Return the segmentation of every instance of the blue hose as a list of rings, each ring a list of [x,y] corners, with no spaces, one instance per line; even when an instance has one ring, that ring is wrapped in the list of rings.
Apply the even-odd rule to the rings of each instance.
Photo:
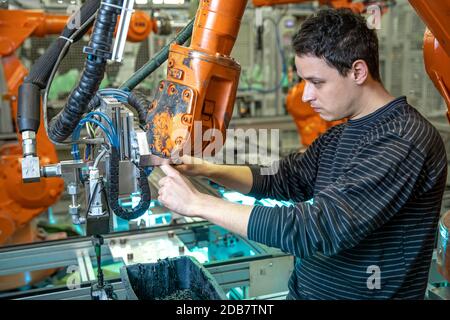
[[[72,135],[72,140],[75,141],[79,139],[81,129],[87,122],[95,124],[104,132],[112,146],[115,148],[119,148],[119,141],[114,127],[111,120],[104,114],[100,112],[90,112],[86,117],[81,120],[74,131]],[[72,144],[72,155],[75,160],[79,160],[80,158],[79,148],[77,143]],[[102,123],[97,120],[89,117],[95,116],[93,115],[97,115],[103,118],[108,124],[111,128],[112,132],[105,127]]]

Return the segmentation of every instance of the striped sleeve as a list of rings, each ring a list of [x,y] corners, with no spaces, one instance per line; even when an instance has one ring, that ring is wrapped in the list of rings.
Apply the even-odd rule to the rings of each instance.
[[[248,195],[252,196],[258,199],[267,198],[272,198],[282,200],[305,201],[312,197],[317,173],[320,152],[320,148],[324,145],[325,134],[315,140],[311,146],[303,153],[294,153],[281,160],[276,162],[271,166],[270,170],[274,174],[262,175],[260,167],[251,167],[253,178],[253,183],[252,188]]]
[[[353,248],[373,231],[388,222],[402,207],[414,193],[415,185],[425,160],[423,155],[408,141],[395,134],[388,134],[380,137],[367,148],[360,151],[353,159],[342,175],[333,183],[315,195],[312,202],[301,202],[292,207],[278,207],[272,208],[259,206],[255,206],[251,213],[248,228],[248,235],[249,239],[277,248],[301,258],[310,256],[317,252],[327,255],[334,255],[345,249]]]

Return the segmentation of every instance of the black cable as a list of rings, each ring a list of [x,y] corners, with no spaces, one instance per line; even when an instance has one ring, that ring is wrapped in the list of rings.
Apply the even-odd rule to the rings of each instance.
[[[149,209],[151,198],[150,189],[146,173],[143,168],[139,168],[139,176],[138,181],[141,194],[141,199],[138,205],[134,208],[130,210],[122,208],[119,204],[119,172],[120,154],[116,148],[112,148],[109,160],[109,168],[110,172],[109,177],[109,201],[112,211],[119,217],[126,220],[130,220],[135,219],[143,215]]]
[[[104,76],[107,61],[111,56],[112,41],[119,13],[119,11],[116,7],[122,5],[122,0],[104,0],[102,2],[95,21],[92,35],[88,47],[84,47],[84,52],[88,54],[83,72],[78,86],[74,89],[69,97],[65,107],[57,116],[50,121],[48,129],[49,138],[58,142],[62,142],[71,135],[74,130],[85,113],[87,112],[89,103],[97,91]]]
[[[111,213],[111,209],[109,203],[108,194],[107,196],[106,188],[103,182],[103,179],[102,182],[102,190],[101,188],[100,193],[101,191],[104,197],[107,209],[108,212]]]
[[[39,59],[32,66],[29,73],[24,82],[32,83],[36,85],[41,89],[45,88],[49,77],[60,52],[66,43],[67,40],[61,38],[57,38]],[[79,11],[75,13],[80,15],[81,26],[94,14],[96,13],[100,5],[100,0],[89,0],[81,7]],[[61,37],[70,38],[78,29],[71,26],[67,25],[61,34]],[[92,24],[85,26],[85,27],[73,41],[76,42],[81,39],[84,34],[91,28]]]
[[[133,90],[128,94],[127,98],[127,102],[130,107],[135,110],[138,116],[138,121],[141,128],[145,128],[148,110],[151,101],[147,100],[146,95],[139,91]],[[94,110],[101,106],[101,98],[99,94],[98,94],[89,102],[88,109],[89,112]]]
[[[144,94],[138,91],[134,90],[135,91],[131,91],[128,97],[128,104],[137,112],[140,126],[143,127],[146,125],[146,121],[147,117],[148,109],[150,105],[150,101],[148,100]]]
[[[58,39],[54,41],[46,51],[32,66],[29,74],[19,88],[17,120],[19,132],[28,131],[37,132],[40,124],[40,91],[46,88],[52,74],[54,74],[54,70],[65,55],[72,41],[76,42],[88,31],[94,21],[93,18],[100,4],[100,0],[90,0],[83,5],[77,13],[80,17],[81,24],[79,29],[71,27],[68,23]],[[44,120],[47,112],[44,108]]]

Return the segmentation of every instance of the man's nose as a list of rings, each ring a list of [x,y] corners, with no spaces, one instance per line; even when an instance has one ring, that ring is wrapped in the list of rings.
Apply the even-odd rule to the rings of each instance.
[[[315,100],[314,89],[312,85],[310,83],[306,82],[304,88],[303,94],[302,97],[302,101],[305,102],[310,102],[314,100]]]

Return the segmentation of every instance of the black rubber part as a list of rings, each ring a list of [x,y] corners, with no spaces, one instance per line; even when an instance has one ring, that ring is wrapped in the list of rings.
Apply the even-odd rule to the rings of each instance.
[[[40,122],[40,89],[38,86],[31,83],[23,83],[19,88],[18,109],[17,120],[17,124],[20,132],[26,131],[30,131],[37,132],[39,128]]]
[[[89,112],[93,111],[100,106],[101,102],[101,98],[97,95],[94,95],[94,96],[91,100],[88,105],[87,111]]]
[[[145,126],[147,117],[148,109],[150,105],[150,102],[143,93],[140,92],[135,90],[135,91],[130,92],[129,96],[128,97],[128,104],[136,111],[138,115],[139,123],[141,126]]]
[[[150,107],[150,102],[143,93],[135,90],[135,91],[130,92],[129,96],[127,100],[129,106],[137,112],[138,118],[140,126],[143,127],[146,125],[146,121],[149,105]],[[101,98],[96,94],[89,103],[88,111],[92,111],[100,106],[101,102]]]
[[[126,220],[130,220],[135,219],[143,215],[148,209],[150,205],[151,197],[150,189],[146,173],[143,168],[139,168],[139,177],[138,181],[141,194],[141,199],[138,205],[131,210],[124,209],[119,204],[119,168],[120,156],[118,150],[112,147],[109,159],[110,176],[109,187],[109,194],[108,196],[110,209],[119,217]]]

